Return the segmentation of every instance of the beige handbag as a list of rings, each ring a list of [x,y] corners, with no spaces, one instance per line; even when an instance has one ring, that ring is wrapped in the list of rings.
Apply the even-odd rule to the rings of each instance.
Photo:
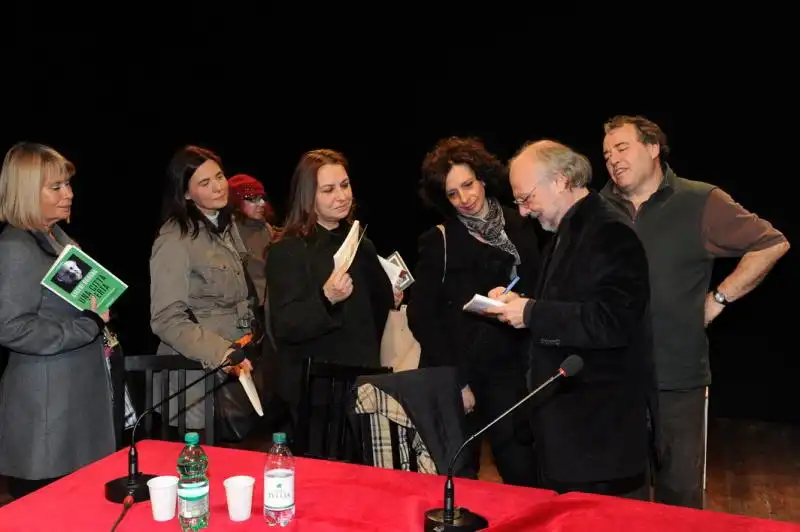
[[[380,354],[382,367],[392,367],[394,372],[404,371],[418,368],[421,350],[421,346],[414,337],[408,325],[406,310],[406,305],[402,305],[399,309],[390,310],[382,338]]]
[[[380,348],[380,358],[382,367],[391,367],[396,372],[418,369],[421,351],[421,347],[409,327],[407,317],[407,305],[403,305],[397,310],[390,310],[385,327]],[[443,235],[444,243],[444,270],[446,273],[446,264],[447,256],[445,232],[443,225],[438,226]],[[442,279],[444,282],[444,273]]]

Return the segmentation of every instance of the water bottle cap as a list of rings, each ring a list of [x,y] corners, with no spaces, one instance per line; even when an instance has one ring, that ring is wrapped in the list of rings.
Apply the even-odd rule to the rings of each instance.
[[[282,432],[277,432],[273,434],[273,443],[278,444],[285,444],[287,440],[286,435],[286,433]]]
[[[199,439],[199,434],[196,432],[189,432],[185,434],[185,443],[191,445],[196,445],[199,443],[200,437]]]

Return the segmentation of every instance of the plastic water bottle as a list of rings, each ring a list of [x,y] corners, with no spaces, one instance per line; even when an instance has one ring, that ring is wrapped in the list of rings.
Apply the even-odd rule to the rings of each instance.
[[[286,434],[280,432],[273,434],[273,444],[268,454],[264,472],[264,518],[269,526],[287,526],[295,517],[295,460],[286,443]]]
[[[208,458],[204,451],[199,445],[199,435],[195,432],[185,433],[185,446],[179,456],[177,466],[179,477],[177,492],[178,500],[178,517],[182,531],[195,531],[204,529],[209,526],[210,509],[209,496],[209,482],[207,476]]]

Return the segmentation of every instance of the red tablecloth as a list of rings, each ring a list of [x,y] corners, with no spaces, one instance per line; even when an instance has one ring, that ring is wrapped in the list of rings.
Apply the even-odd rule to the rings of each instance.
[[[294,525],[284,529],[309,532],[348,531],[414,531],[421,530],[425,511],[442,504],[444,477],[298,458],[296,488],[297,516]],[[108,531],[119,514],[122,506],[104,500],[104,483],[126,473],[127,467],[127,450],[123,450],[82,469],[34,493],[0,508],[0,531],[30,532],[43,531]],[[264,453],[209,447],[204,447],[210,459],[211,505],[210,531],[226,531],[269,530],[262,517]],[[495,523],[501,523],[556,497],[552,492],[456,478],[456,503],[480,513]],[[240,473],[256,477],[252,516],[247,522],[235,523],[228,519],[223,479]],[[141,472],[176,475],[176,461],[182,445],[175,442],[144,441],[137,444]],[[153,520],[149,501],[133,506],[118,528],[118,532],[150,532],[179,530],[177,519],[162,524]]]
[[[800,528],[798,524],[709,511],[675,507],[653,503],[581,493],[569,493],[538,505],[532,506],[526,511],[491,528],[494,532],[546,531],[559,532],[614,532],[621,531],[666,532],[691,531],[706,532],[797,532]]]
[[[666,532],[689,531],[716,532],[779,532],[800,530],[800,525],[707,511],[700,511],[616,498],[576,493],[559,496],[552,492],[485,482],[456,479],[456,503],[484,515],[490,522],[489,530],[500,532],[544,531],[561,532],[608,532],[627,531]],[[304,459],[297,459],[297,519],[286,531],[326,532],[333,531],[421,531],[425,510],[442,505],[443,477]],[[122,506],[105,501],[104,483],[125,473],[128,450],[123,450],[0,509],[0,532],[73,531],[109,531]],[[269,530],[261,516],[265,454],[206,446],[210,461],[212,517],[209,531]],[[229,521],[222,481],[230,475],[246,474],[256,477],[252,517],[243,524]],[[145,441],[137,445],[142,471],[155,474],[176,474],[175,464],[182,445],[176,443]],[[149,501],[133,506],[117,531],[179,531],[176,519],[166,523],[153,522]]]

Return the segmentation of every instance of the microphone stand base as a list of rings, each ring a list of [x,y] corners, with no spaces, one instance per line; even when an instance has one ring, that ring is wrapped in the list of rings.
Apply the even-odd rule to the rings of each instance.
[[[440,508],[427,511],[425,514],[425,519],[424,532],[443,532],[450,531],[471,532],[485,529],[489,526],[488,521],[483,517],[465,508],[454,508],[454,518],[452,523],[444,523],[444,509]]]
[[[110,481],[105,484],[105,499],[111,502],[122,504],[126,496],[132,495],[136,503],[147,501],[150,498],[147,483],[150,479],[155,478],[157,475],[144,474],[140,473],[132,478],[125,476]]]

